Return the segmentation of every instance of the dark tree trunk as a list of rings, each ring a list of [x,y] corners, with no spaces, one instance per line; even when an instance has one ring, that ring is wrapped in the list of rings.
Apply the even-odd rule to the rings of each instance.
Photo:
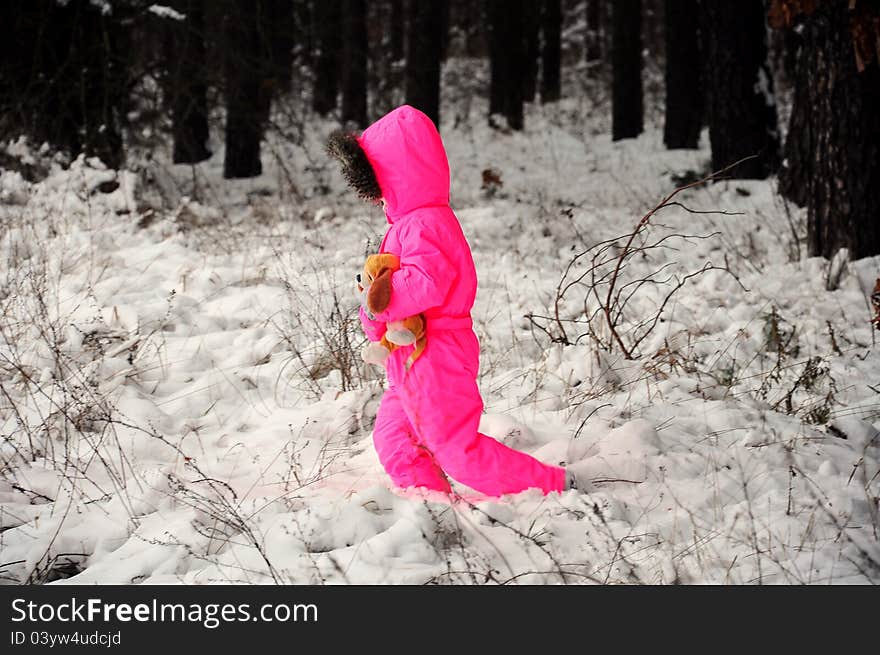
[[[613,70],[613,36],[614,28],[613,24],[614,4],[613,0],[600,2],[600,18],[601,26],[600,35],[601,47],[603,54],[600,70],[604,68],[604,77],[612,84]]]
[[[802,40],[795,67],[795,94],[785,153],[789,166],[780,173],[780,185],[787,195],[806,203],[808,216],[808,246],[810,255],[830,258],[841,248],[848,248],[851,259],[880,254],[880,111],[880,64],[875,60],[859,72],[856,65],[847,3],[821,3],[815,12],[805,19],[800,33]]]
[[[399,61],[403,59],[405,55],[404,50],[404,37],[406,26],[406,20],[404,4],[403,0],[391,0],[390,5],[390,46],[391,56],[393,61]]]
[[[601,40],[601,0],[586,0],[586,34],[585,55],[586,63],[592,68],[596,67],[601,60],[602,53]]]
[[[792,109],[789,119],[787,136],[784,146],[784,160],[779,167],[778,176],[778,189],[781,195],[801,207],[806,207],[809,197],[809,189],[813,168],[814,145],[813,128],[813,102],[818,93],[816,87],[817,71],[808,69],[817,63],[816,59],[820,53],[816,46],[816,28],[821,22],[810,21],[808,25],[803,25],[799,36],[791,28],[788,46],[796,52],[789,62],[789,73],[793,82],[792,93]],[[809,44],[804,38],[810,36]]]
[[[447,0],[410,0],[410,17],[408,31],[405,90],[406,102],[427,114],[439,129],[440,122],[439,117],[441,58],[444,24],[442,17]]]
[[[764,7],[762,0],[713,0],[701,3],[701,41],[708,100],[708,119],[712,152],[712,169],[719,170],[749,156],[757,156],[740,164],[727,173],[730,177],[762,179],[776,172],[779,161],[779,150],[776,107],[773,98],[772,77],[767,66],[766,30]]]
[[[4,121],[14,123],[6,129],[22,130],[37,142],[46,142],[75,156],[83,149],[81,130],[83,116],[79,90],[82,66],[77,59],[81,52],[75,42],[76,4],[62,6],[54,2],[26,0],[8,0],[2,3],[3,25],[9,28],[8,34],[0,42],[3,52],[2,64],[5,90],[2,117]]]
[[[542,3],[528,0],[522,0],[524,4],[524,13],[525,65],[522,76],[524,100],[530,102],[534,99],[537,92],[538,65],[540,57],[540,38]]]
[[[265,55],[268,60],[268,70],[273,88],[279,92],[290,92],[292,84],[293,62],[296,26],[293,0],[263,0],[266,6],[262,19],[262,39],[264,43]]]
[[[699,19],[699,0],[665,0],[666,69],[665,73],[666,91],[664,142],[668,149],[697,148],[703,121],[703,92],[698,35]]]
[[[500,0],[487,0],[487,15],[489,39],[490,78],[489,107],[489,123],[493,125],[493,115],[504,114],[506,102],[506,91],[509,63],[505,56],[504,48],[505,44],[504,39],[504,8]]]
[[[487,2],[478,2],[474,0],[451,0],[450,11],[455,17],[455,27],[462,33],[464,44],[464,54],[468,57],[484,57],[488,48],[488,34],[489,30],[485,27],[488,23],[488,11]]]
[[[0,4],[0,22],[9,31],[6,39],[0,39],[0,129],[4,135],[16,131],[23,132],[27,129],[25,124],[28,111],[24,106],[29,77],[23,71],[33,69],[35,60],[36,30],[40,8],[35,2],[23,6],[20,0],[9,0]]]
[[[523,130],[523,103],[521,75],[524,67],[523,6],[521,1],[488,0],[490,67],[490,97],[489,122],[491,127],[497,127],[493,119],[493,115],[501,115],[505,117],[508,127],[514,130]]]
[[[442,62],[446,60],[448,53],[449,37],[451,17],[451,0],[437,0],[441,5],[441,12],[440,17],[441,27],[440,31],[441,37],[441,44],[440,49]]]
[[[342,122],[354,124],[359,127],[367,127],[367,73],[368,51],[366,16],[366,0],[344,0],[342,3],[343,45],[342,86]]]
[[[74,157],[83,149],[82,126],[84,122],[81,87],[83,64],[79,59],[81,55],[77,46],[75,33],[78,14],[76,6],[72,3],[66,6],[50,4],[47,29],[41,39],[39,54],[43,77],[46,81],[44,104],[40,103],[39,112],[35,118],[35,133],[45,132],[47,140],[69,150]]]
[[[126,57],[128,32],[123,22],[124,10],[106,14],[86,0],[73,0],[63,5],[56,2],[27,0],[20,2],[8,0],[4,3],[6,52],[2,64],[4,71],[4,85],[18,96],[3,102],[13,105],[2,116],[4,122],[19,120],[21,128],[38,142],[45,141],[76,156],[81,153],[98,157],[109,167],[118,168],[123,161],[122,122],[126,99],[128,64]]]
[[[262,49],[260,37],[260,12],[255,10],[252,0],[229,0],[229,10],[226,16],[227,55],[226,60],[226,115],[224,174],[226,179],[254,177],[261,174],[260,145],[263,129],[263,120],[267,113],[266,104],[267,90],[259,70],[262,60]]]
[[[316,52],[314,56],[314,73],[313,110],[321,115],[325,115],[335,110],[337,106],[339,65],[339,55],[341,44],[341,23],[340,2],[334,1],[316,0],[313,6],[313,15],[315,30],[315,40]]]
[[[252,0],[251,5],[256,16],[259,51],[258,59],[252,62],[252,74],[260,78],[260,95],[254,100],[259,104],[261,125],[265,126],[269,122],[272,98],[279,94],[290,91],[292,83],[295,24],[293,5],[289,0]]]
[[[85,11],[88,16],[87,27],[79,38],[88,54],[86,60],[85,83],[83,92],[85,121],[85,149],[88,154],[98,156],[109,168],[120,168],[123,162],[122,111],[125,104],[128,40],[129,35],[121,20],[121,12],[106,14],[91,4]]]
[[[313,58],[314,48],[314,34],[312,1],[308,0],[294,0],[293,7],[294,5],[294,57],[295,61],[306,64],[311,68],[314,64]]]
[[[641,0],[616,0],[613,5],[613,15],[612,63],[613,71],[612,100],[613,109],[612,132],[613,140],[637,137],[643,130],[643,120],[641,34]]]
[[[562,21],[561,0],[544,0],[542,20],[543,36],[541,90],[541,103],[553,102],[559,100],[561,93],[561,77],[560,73],[561,59],[561,25]]]
[[[403,9],[403,2],[399,8],[393,7],[394,3],[385,1],[368,3],[367,12],[369,56],[368,83],[369,104],[374,114],[381,115],[398,105],[404,100],[406,57],[396,58],[391,50],[398,46],[401,52],[405,51],[406,32],[395,34],[395,22],[402,20],[405,26],[405,16],[395,16],[394,12]],[[399,40],[400,44],[394,45]]]
[[[163,19],[167,37],[165,53],[168,78],[165,86],[172,122],[173,148],[173,162],[177,164],[194,164],[209,158],[212,154],[207,145],[209,135],[206,70],[205,26],[203,0],[175,0],[172,7],[187,17],[182,21]]]

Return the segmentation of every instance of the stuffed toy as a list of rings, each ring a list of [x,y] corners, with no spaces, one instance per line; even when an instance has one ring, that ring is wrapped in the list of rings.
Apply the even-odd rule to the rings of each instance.
[[[387,323],[387,330],[381,341],[368,344],[363,353],[363,359],[368,363],[382,365],[390,354],[399,347],[415,344],[415,349],[405,364],[407,371],[426,348],[425,317],[422,314]],[[389,306],[391,295],[391,275],[400,267],[398,257],[392,254],[383,253],[369,256],[366,261],[362,273],[356,276],[359,291],[365,311],[371,319],[377,313],[384,311]]]

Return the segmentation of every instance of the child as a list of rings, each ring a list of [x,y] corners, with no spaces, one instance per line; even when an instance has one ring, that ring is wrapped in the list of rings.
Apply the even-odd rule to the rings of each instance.
[[[380,460],[393,482],[400,487],[422,487],[447,493],[451,491],[446,475],[480,492],[495,496],[536,487],[548,493],[576,486],[575,478],[560,467],[545,464],[477,431],[483,405],[477,386],[479,344],[469,315],[475,298],[477,282],[472,254],[457,219],[449,205],[449,167],[441,138],[430,118],[406,104],[382,117],[358,136],[336,132],[330,139],[327,150],[341,161],[343,174],[362,198],[383,204],[389,226],[379,251],[392,253],[400,259],[400,268],[393,275],[390,305],[371,319],[361,307],[360,318],[369,340],[380,341],[388,323],[422,313],[426,320],[427,347],[408,371],[404,365],[414,347],[397,348],[385,362],[389,386],[380,403],[374,429],[374,443]]]

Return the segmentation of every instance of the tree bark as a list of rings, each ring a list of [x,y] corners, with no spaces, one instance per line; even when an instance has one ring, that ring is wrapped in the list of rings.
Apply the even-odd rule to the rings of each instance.
[[[169,80],[165,86],[172,123],[173,149],[173,164],[194,164],[209,158],[212,154],[207,145],[209,134],[206,71],[205,26],[203,0],[175,0],[171,6],[186,17],[183,21],[163,19],[166,33],[166,68]]]
[[[12,114],[7,120],[20,120],[22,129],[38,142],[46,141],[74,156],[82,153],[100,158],[109,168],[120,168],[124,154],[121,132],[126,102],[126,85],[128,72],[127,49],[128,29],[121,19],[124,10],[106,14],[86,0],[72,0],[67,3],[5,0],[4,12],[9,20],[4,40],[16,45],[3,56],[4,85],[19,96],[13,101]]]
[[[89,80],[86,84],[86,137],[85,148],[87,153],[97,156],[109,167],[116,169],[122,166],[124,158],[122,133],[124,118],[123,109],[126,104],[126,82],[130,33],[124,24],[121,8],[114,13],[105,14],[98,8],[91,6],[87,10],[91,24],[80,37],[89,52],[85,75]]]
[[[707,119],[709,123],[713,170],[719,170],[749,156],[756,157],[738,165],[727,174],[731,177],[762,179],[776,172],[779,160],[779,149],[776,108],[773,93],[773,79],[768,69],[764,5],[762,0],[713,0],[701,3],[701,45],[704,55],[708,103]]]
[[[441,26],[440,30],[441,38],[441,44],[440,48],[441,54],[441,61],[446,61],[448,53],[449,37],[451,22],[451,0],[438,0],[441,4],[441,9],[440,20]]]
[[[314,34],[312,2],[309,0],[294,0],[294,60],[305,64],[310,67],[314,66],[313,54],[314,52]]]
[[[810,71],[806,67],[815,63],[817,53],[813,35],[810,41],[809,52],[801,50],[807,46],[804,38],[808,30],[812,33],[816,26],[803,27],[800,36],[792,29],[788,30],[788,47],[796,53],[791,57],[789,73],[793,82],[792,91],[792,105],[787,135],[783,151],[784,158],[778,170],[778,189],[781,195],[801,207],[806,207],[809,196],[809,186],[813,165],[813,126],[811,105],[815,91],[814,71]],[[802,60],[804,68],[799,65]]]
[[[785,151],[788,166],[780,172],[780,188],[789,196],[807,205],[809,255],[830,258],[841,248],[848,248],[851,259],[880,254],[880,110],[880,67],[876,59],[859,72],[856,63],[847,3],[820,3],[814,13],[804,19],[800,32],[801,42],[794,70],[794,101]]]
[[[75,44],[74,25],[76,5],[70,4],[64,6],[51,2],[34,2],[30,0],[12,0],[2,3],[4,24],[11,27],[8,37],[2,40],[3,54],[4,84],[7,88],[3,116],[5,120],[18,120],[18,126],[37,142],[46,142],[75,156],[81,151],[83,145],[80,130],[82,123],[82,109],[79,101],[78,82],[83,66],[77,65],[78,49]],[[22,57],[26,65],[18,64]]]
[[[255,11],[251,0],[229,0],[229,10],[226,15],[227,54],[226,59],[226,114],[224,173],[225,179],[254,177],[261,174],[260,144],[262,137],[264,116],[269,112],[265,109],[266,95],[263,77],[259,71],[262,58],[259,23],[259,11]]]
[[[521,77],[524,68],[523,5],[521,1],[488,0],[490,67],[490,95],[489,124],[493,127],[498,127],[493,119],[494,115],[502,115],[506,120],[508,127],[513,130],[523,130],[523,88]]]
[[[699,23],[699,0],[666,0],[665,13],[666,66],[665,77],[666,88],[664,142],[667,148],[697,148],[703,121],[704,96],[700,66],[700,57],[698,31]]]
[[[344,0],[342,4],[343,44],[342,87],[342,123],[353,124],[362,128],[367,126],[367,73],[368,51],[366,17],[366,0]]]
[[[561,0],[545,0],[543,9],[542,22],[543,32],[541,94],[541,102],[545,103],[558,101],[561,94],[561,77],[560,73],[561,59],[561,24],[562,20],[561,5]]]
[[[478,57],[485,57],[488,49],[488,34],[489,30],[485,27],[488,23],[488,2],[480,2],[473,0],[450,0],[450,12],[454,17],[454,23],[456,28],[461,31],[464,42],[464,55],[471,58]]]
[[[503,9],[500,0],[487,0],[486,7],[487,14],[490,70],[489,111],[489,125],[494,127],[493,116],[503,114],[505,109],[505,87],[509,64],[504,56],[503,21]]]
[[[296,28],[296,20],[294,12],[294,3],[290,0],[262,0],[266,5],[262,23],[265,54],[268,60],[268,68],[274,89],[280,92],[289,92],[292,87],[293,62]]]
[[[542,6],[543,2],[536,2],[529,0],[521,0],[524,4],[524,32],[525,64],[522,76],[524,101],[530,102],[534,100],[537,90],[539,60],[541,56],[540,51],[540,41]]]
[[[601,40],[601,0],[586,0],[586,29],[585,60],[589,67],[594,68],[601,60],[602,53]]]
[[[390,44],[391,56],[393,61],[399,61],[403,59],[405,55],[404,48],[404,38],[406,27],[405,12],[403,0],[390,0]]]
[[[641,0],[617,0],[613,5],[612,21],[613,25],[612,54],[613,82],[612,87],[612,133],[613,141],[637,137],[643,130],[643,119],[641,37]]]
[[[341,23],[340,2],[334,1],[316,0],[313,6],[313,17],[315,29],[314,82],[312,105],[315,112],[321,115],[326,115],[336,109],[339,84],[338,80],[340,63],[339,54],[341,43]]]
[[[405,78],[405,90],[406,102],[427,114],[439,129],[440,121],[439,107],[440,101],[440,79],[444,23],[442,16],[446,0],[410,0],[410,17],[409,21]]]

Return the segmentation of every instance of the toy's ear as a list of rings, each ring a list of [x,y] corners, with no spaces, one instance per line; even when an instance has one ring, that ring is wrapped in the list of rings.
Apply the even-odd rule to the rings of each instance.
[[[374,314],[384,311],[390,303],[392,287],[391,280],[392,270],[386,267],[381,269],[375,277],[369,287],[367,294],[367,304],[371,312]]]

